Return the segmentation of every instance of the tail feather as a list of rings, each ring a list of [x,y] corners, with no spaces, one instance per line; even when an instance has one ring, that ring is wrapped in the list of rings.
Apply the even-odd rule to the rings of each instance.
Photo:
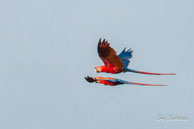
[[[143,74],[156,75],[176,75],[176,73],[156,73],[146,72],[140,71],[129,69],[127,67],[126,71],[129,72],[131,72]]]
[[[130,84],[137,85],[150,86],[166,86],[168,85],[156,84],[146,84],[142,83],[132,82],[125,81],[125,84]]]

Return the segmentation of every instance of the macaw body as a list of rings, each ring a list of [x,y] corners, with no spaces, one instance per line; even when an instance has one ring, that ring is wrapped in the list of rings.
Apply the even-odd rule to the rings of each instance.
[[[98,74],[98,72],[102,72],[116,74],[123,72],[131,72],[144,74],[159,75],[175,75],[175,73],[156,73],[146,72],[134,70],[128,68],[129,62],[130,64],[130,60],[132,57],[132,52],[134,52],[130,49],[126,51],[126,47],[118,56],[116,53],[114,49],[110,47],[108,41],[105,41],[105,38],[101,43],[101,39],[100,38],[98,45],[98,53],[100,57],[104,63],[106,65],[102,66],[99,66],[95,67],[95,70]]]
[[[119,67],[111,66],[106,66],[108,67],[104,66],[99,66],[95,67],[95,69],[96,73],[97,72],[99,71],[96,71],[96,69],[100,69],[100,72],[110,73],[115,74],[123,72],[123,69],[117,68]]]
[[[153,84],[147,84],[141,83],[131,82],[119,79],[107,77],[95,77],[93,78],[88,76],[84,78],[86,79],[86,80],[91,83],[95,82],[98,83],[110,86],[114,86],[126,84],[138,85],[151,86],[165,86],[167,85]]]

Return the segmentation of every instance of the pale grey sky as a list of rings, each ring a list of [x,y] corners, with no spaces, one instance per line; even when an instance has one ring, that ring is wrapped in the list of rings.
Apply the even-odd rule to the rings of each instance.
[[[194,32],[194,0],[122,0],[118,1],[106,0],[84,0],[80,1],[70,0],[35,0],[31,1],[21,0],[10,0],[6,1],[0,1],[0,109],[0,128],[3,129],[140,129],[144,128],[149,129],[194,129],[194,104],[193,100],[194,82],[193,84],[194,63],[193,58],[194,40],[193,36]],[[110,42],[112,47],[119,53],[125,47],[134,49],[133,57],[131,61],[130,68],[152,72],[176,72],[177,76],[157,76],[143,75],[132,73],[123,73],[115,75],[107,74],[98,74],[94,73],[94,66],[104,65],[97,54],[97,44],[100,37],[105,38]],[[90,84],[83,79],[86,75],[93,76],[97,76],[114,77],[134,82],[168,84],[168,87],[141,87],[128,85],[116,87],[109,87],[98,84]],[[168,115],[189,117],[187,121],[156,121],[158,114],[167,117]]]

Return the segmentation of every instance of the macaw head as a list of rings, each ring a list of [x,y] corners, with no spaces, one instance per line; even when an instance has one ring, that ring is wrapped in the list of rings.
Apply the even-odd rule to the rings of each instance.
[[[96,68],[95,66],[95,71],[96,73],[103,72],[104,66],[97,66]]]
[[[96,82],[96,79],[95,79],[91,77],[88,76],[84,78],[86,79],[86,80],[91,83]]]

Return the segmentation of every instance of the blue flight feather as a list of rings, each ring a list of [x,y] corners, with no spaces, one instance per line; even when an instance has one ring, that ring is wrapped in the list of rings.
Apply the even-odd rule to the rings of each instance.
[[[134,52],[130,49],[126,51],[125,52],[126,48],[124,48],[124,50],[118,55],[123,63],[124,64],[124,68],[127,68],[130,62],[130,60],[128,59],[132,58],[132,52]]]

